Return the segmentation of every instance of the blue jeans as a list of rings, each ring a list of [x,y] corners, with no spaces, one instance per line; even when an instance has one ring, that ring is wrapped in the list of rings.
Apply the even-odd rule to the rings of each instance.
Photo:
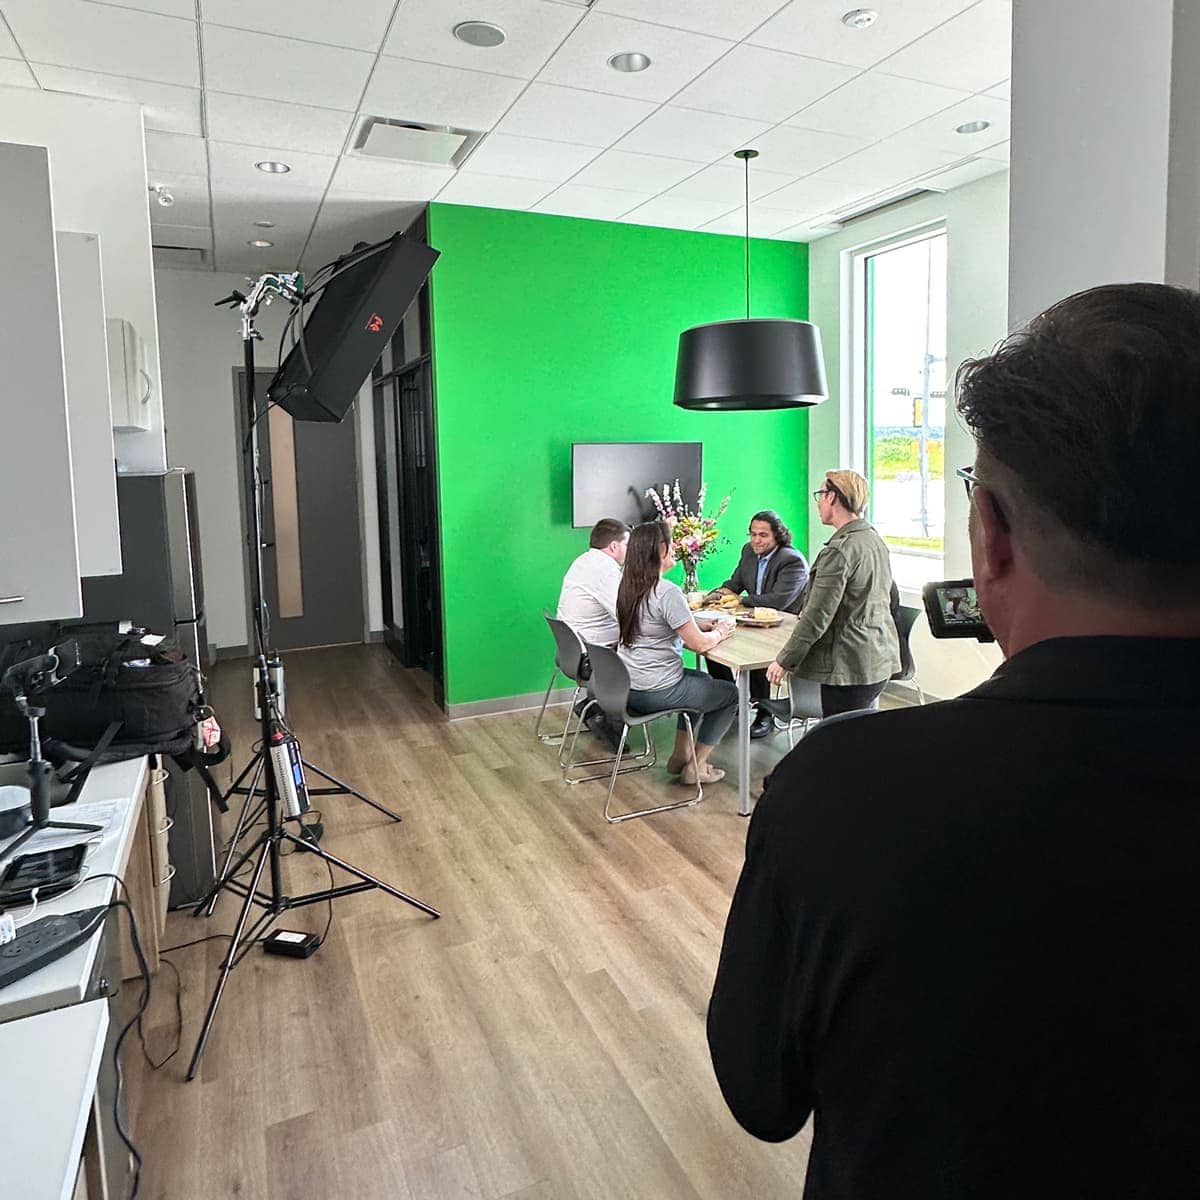
[[[684,667],[683,676],[674,684],[665,688],[650,690],[630,689],[628,707],[631,712],[641,715],[675,709],[683,709],[699,720],[695,725],[696,743],[711,747],[718,743],[732,724],[737,712],[737,689],[734,683],[713,678],[704,672]],[[684,718],[680,716],[677,728],[686,729]]]

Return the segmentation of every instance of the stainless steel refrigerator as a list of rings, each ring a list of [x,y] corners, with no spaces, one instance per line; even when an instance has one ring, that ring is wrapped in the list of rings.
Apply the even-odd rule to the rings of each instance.
[[[83,578],[84,621],[128,621],[174,638],[188,658],[204,673],[209,665],[194,474],[178,467],[159,474],[119,474],[117,481],[123,573],[117,576]],[[204,782],[195,771],[184,771],[168,759],[167,810],[173,821],[168,837],[171,862],[176,870],[169,895],[172,906],[201,898],[215,878],[215,853],[211,803]]]

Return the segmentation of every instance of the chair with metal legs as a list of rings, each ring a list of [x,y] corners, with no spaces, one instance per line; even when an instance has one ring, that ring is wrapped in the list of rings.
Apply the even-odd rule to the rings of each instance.
[[[703,789],[700,781],[694,733],[690,711],[682,709],[673,709],[647,714],[632,714],[628,708],[630,681],[627,667],[614,650],[589,644],[586,648],[592,671],[590,686],[596,701],[607,715],[623,722],[618,751],[609,779],[604,814],[606,822],[613,823],[695,805],[703,799]],[[687,728],[692,768],[697,777],[696,794],[681,801],[614,815],[612,811],[612,800],[617,776],[630,770],[646,769],[655,763],[654,744],[648,725],[664,716],[682,716]],[[637,766],[621,766],[621,756],[631,729],[640,727],[647,747],[644,753],[648,760]]]
[[[916,675],[916,668],[910,645],[910,638],[912,629],[922,610],[916,608],[900,605],[895,609],[895,618],[900,647],[901,669],[890,678],[894,681],[911,682],[917,693],[918,703],[923,706],[926,700]]]
[[[544,743],[561,745],[567,735],[574,707],[585,684],[583,676],[583,648],[578,638],[565,623],[551,616],[545,609],[543,613],[554,639],[556,648],[555,665],[546,692],[535,729],[535,737]],[[560,674],[574,684],[575,688],[564,727],[560,734],[542,734],[541,729],[548,704],[556,682]]]
[[[778,726],[786,730],[789,749],[795,748],[795,729],[798,722],[802,726],[802,733],[807,733],[811,723],[822,719],[821,684],[789,675],[787,679],[788,693],[781,697],[756,701],[758,706],[771,714]]]

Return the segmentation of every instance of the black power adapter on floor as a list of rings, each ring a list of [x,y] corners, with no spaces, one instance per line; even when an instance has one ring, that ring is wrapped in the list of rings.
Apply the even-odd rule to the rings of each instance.
[[[264,952],[295,958],[306,958],[312,955],[322,942],[316,933],[282,929],[275,929],[263,942]]]

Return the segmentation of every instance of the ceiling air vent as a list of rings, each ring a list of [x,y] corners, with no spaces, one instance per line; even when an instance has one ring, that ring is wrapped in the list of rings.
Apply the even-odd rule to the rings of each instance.
[[[210,268],[208,250],[196,247],[154,244],[152,248],[154,266],[162,268],[204,270]]]
[[[869,201],[862,206],[835,213],[833,219],[839,227],[850,223],[882,212],[893,207],[922,196],[944,190],[921,186],[911,188],[898,194]]]
[[[483,136],[481,132],[381,117],[369,117],[364,122],[355,143],[355,149],[359,154],[378,158],[434,165],[459,167]]]

